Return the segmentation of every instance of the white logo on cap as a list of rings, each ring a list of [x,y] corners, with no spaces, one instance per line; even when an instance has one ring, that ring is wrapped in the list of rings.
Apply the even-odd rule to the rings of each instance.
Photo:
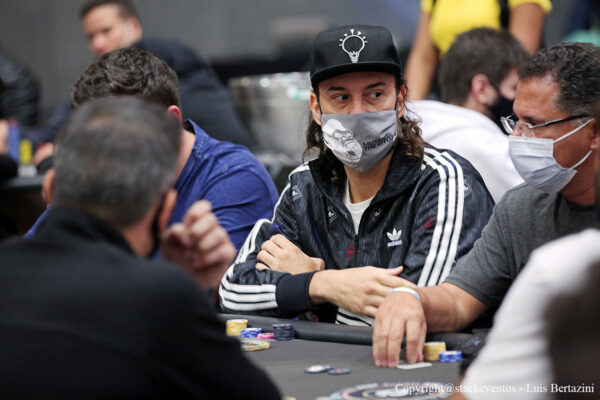
[[[363,34],[358,30],[356,35],[354,32],[354,29],[350,29],[350,35],[344,32],[344,38],[339,40],[341,42],[339,45],[343,50],[345,52],[349,55],[351,62],[354,63],[358,62],[360,53],[364,48],[367,42],[365,36],[359,36]],[[350,51],[346,49],[345,45],[346,41],[351,38],[356,38],[361,41],[361,48],[355,51]]]

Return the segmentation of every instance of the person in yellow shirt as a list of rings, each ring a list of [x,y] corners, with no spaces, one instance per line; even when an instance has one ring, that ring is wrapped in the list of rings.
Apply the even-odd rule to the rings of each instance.
[[[410,54],[407,62],[406,79],[411,90],[410,99],[417,100],[424,99],[429,92],[439,61],[454,41],[456,36],[477,27],[506,28],[517,38],[528,52],[533,54],[539,47],[543,31],[544,16],[553,8],[549,0],[422,0],[420,21]]]

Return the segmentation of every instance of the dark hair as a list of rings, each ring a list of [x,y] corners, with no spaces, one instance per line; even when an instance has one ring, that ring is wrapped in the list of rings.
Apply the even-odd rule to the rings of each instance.
[[[140,220],[158,200],[174,183],[181,136],[179,122],[162,107],[131,97],[98,99],[89,101],[74,112],[57,136],[57,148],[54,165],[56,173],[53,204],[76,207],[89,212],[117,227],[125,227]]]
[[[151,53],[137,48],[123,48],[106,53],[97,59],[80,77],[72,89],[72,107],[74,108],[91,99],[110,96],[129,95],[139,97],[151,102],[157,103],[165,107],[175,105],[181,108],[178,89],[178,81],[176,73],[162,60]]]
[[[462,34],[457,37],[442,60],[439,75],[442,101],[461,106],[466,102],[471,89],[471,84],[474,76],[478,74],[484,74],[494,87],[498,88],[503,80],[508,76],[512,69],[518,68],[522,64],[529,59],[529,55],[516,38],[507,31],[488,28],[477,28]]]
[[[119,15],[124,19],[134,17],[139,19],[134,4],[129,0],[90,0],[83,5],[80,10],[80,18],[82,19],[90,12],[94,9],[101,6],[106,5],[114,5],[118,6],[119,11]]]
[[[306,139],[307,147],[303,154],[303,160],[313,156],[324,158],[332,172],[332,180],[336,181],[345,176],[343,165],[331,151],[326,146],[323,139],[323,135],[321,127],[314,119],[309,112],[309,121],[306,133]],[[425,144],[421,136],[421,131],[418,121],[411,119],[407,114],[406,99],[404,105],[405,109],[402,117],[398,119],[398,135],[396,141],[396,147],[395,151],[400,151],[404,157],[408,157],[421,158]],[[407,88],[405,81],[400,77],[395,75],[396,93],[403,87]],[[315,95],[319,98],[318,88],[315,88]],[[405,98],[405,100],[408,96],[408,90]]]
[[[588,268],[589,273],[581,280],[585,283],[574,292],[561,295],[553,299],[549,304],[546,311],[548,346],[554,377],[554,381],[558,386],[577,385],[584,384],[589,387],[600,384],[598,373],[600,354],[600,295],[598,289],[600,285],[600,262],[596,262]],[[587,399],[598,399],[595,390],[587,395],[579,393],[576,398]],[[558,398],[563,399],[572,398],[574,394],[558,392]]]
[[[590,43],[582,43],[564,42],[549,48],[539,50],[530,61],[522,66],[519,71],[519,78],[523,81],[536,78],[540,79],[548,77],[559,86],[559,92],[554,104],[560,109],[572,115],[581,114],[591,114],[596,100],[600,97],[600,48]]]

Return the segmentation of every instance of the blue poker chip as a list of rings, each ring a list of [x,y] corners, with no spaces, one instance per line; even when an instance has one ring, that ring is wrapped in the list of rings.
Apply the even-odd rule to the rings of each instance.
[[[460,362],[462,359],[462,353],[459,349],[455,351],[448,351],[440,352],[439,355],[439,361],[448,363],[453,362]]]
[[[240,333],[240,336],[246,338],[253,338],[257,337],[258,334],[262,333],[262,329],[260,328],[243,328]]]
[[[326,365],[313,365],[306,368],[305,368],[304,372],[308,374],[317,374],[326,372],[330,370],[332,366]]]

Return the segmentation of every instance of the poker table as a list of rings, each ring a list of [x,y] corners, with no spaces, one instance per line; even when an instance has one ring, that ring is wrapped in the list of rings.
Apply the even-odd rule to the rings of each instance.
[[[292,323],[296,331],[295,339],[288,341],[270,341],[270,349],[246,353],[249,359],[266,371],[279,388],[283,395],[299,399],[327,398],[331,393],[354,386],[378,383],[395,383],[388,386],[393,388],[396,383],[416,383],[435,382],[442,384],[452,384],[458,381],[460,373],[460,363],[448,363],[432,362],[430,367],[407,370],[396,368],[380,368],[375,366],[372,359],[372,328],[368,327],[347,326],[325,323],[241,315],[221,314],[222,320],[235,319],[248,319],[248,327],[258,327],[266,331],[272,331],[272,324]],[[460,333],[447,333],[427,335],[427,341],[445,341],[448,350],[460,349],[466,357],[483,345],[483,340],[475,335]],[[348,375],[329,375],[328,373],[308,374],[303,371],[311,365],[327,365],[337,368],[346,368],[352,370]],[[364,398],[444,398],[432,396],[418,397],[403,396],[398,390],[388,390],[386,396],[380,397],[338,397],[343,399]]]

